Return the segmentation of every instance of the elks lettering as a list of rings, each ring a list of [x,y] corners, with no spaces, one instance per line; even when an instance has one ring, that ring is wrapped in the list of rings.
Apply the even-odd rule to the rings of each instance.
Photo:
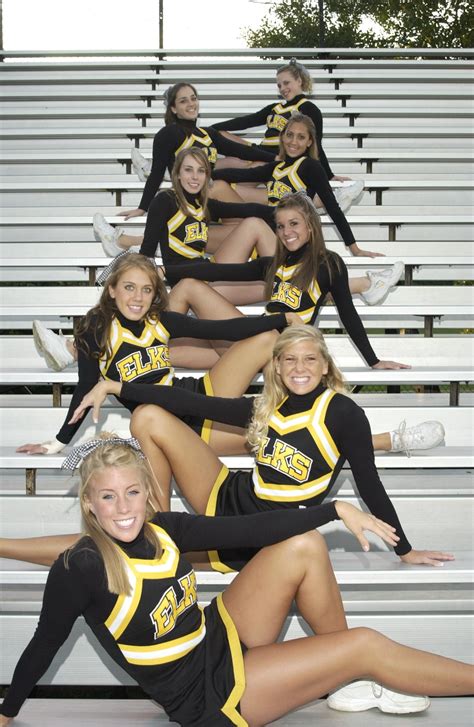
[[[208,225],[204,222],[196,222],[185,225],[185,243],[191,243],[197,241],[202,241],[207,242],[208,236]]]
[[[293,192],[292,187],[280,181],[277,181],[269,183],[268,188],[268,195],[273,197],[277,199],[280,199],[286,195]]]
[[[279,439],[275,439],[267,452],[266,449],[271,440],[267,437],[262,441],[257,458],[259,464],[266,465],[278,471],[299,482],[304,482],[308,479],[313,460],[294,447]]]
[[[168,348],[166,345],[150,346],[140,351],[136,351],[117,362],[116,367],[122,382],[129,382],[153,370],[158,370],[170,367],[170,362]]]
[[[300,306],[302,291],[298,288],[286,282],[280,282],[275,285],[271,298],[271,302],[275,302],[282,303],[288,307],[297,310]]]
[[[268,128],[272,128],[278,130],[279,132],[283,131],[287,124],[287,120],[285,117],[278,115],[274,115],[267,118],[267,124]]]
[[[197,602],[196,577],[194,571],[192,571],[177,580],[182,589],[183,593],[182,598],[178,601],[175,590],[173,586],[167,589],[157,605],[149,615],[155,627],[155,640],[168,633],[175,627],[177,617]]]

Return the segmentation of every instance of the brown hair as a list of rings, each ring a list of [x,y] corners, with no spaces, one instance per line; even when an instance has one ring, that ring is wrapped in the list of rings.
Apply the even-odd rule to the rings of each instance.
[[[311,93],[313,83],[309,72],[304,65],[300,63],[293,57],[290,62],[281,66],[277,70],[277,76],[283,72],[289,72],[293,78],[302,82],[302,91],[306,94]]]
[[[285,127],[280,133],[279,148],[279,157],[285,160],[286,154],[283,143],[283,137],[290,130],[291,126],[297,123],[304,125],[311,139],[311,143],[306,152],[305,155],[314,159],[319,159],[316,137],[316,129],[314,123],[311,118],[304,114],[297,112],[293,112]]]
[[[115,301],[111,296],[109,289],[116,287],[121,277],[131,269],[138,268],[149,276],[154,292],[154,298],[149,310],[146,314],[146,319],[159,318],[161,312],[168,308],[168,294],[164,283],[160,277],[154,261],[147,257],[138,253],[131,253],[118,258],[111,272],[104,284],[103,290],[98,303],[80,320],[75,333],[75,338],[77,347],[89,354],[89,348],[85,338],[87,332],[93,331],[98,350],[96,357],[100,358],[106,351],[110,325],[118,310]]]
[[[172,189],[177,200],[179,208],[186,216],[189,212],[188,205],[182,185],[179,179],[179,174],[182,166],[187,156],[193,157],[205,170],[206,176],[204,185],[198,196],[198,199],[204,211],[205,218],[208,218],[207,204],[209,192],[209,184],[211,176],[211,166],[207,155],[202,149],[195,147],[182,149],[176,156],[171,175]]]
[[[191,83],[185,82],[180,82],[168,88],[165,92],[163,97],[166,109],[164,119],[166,126],[174,122],[179,122],[177,114],[171,110],[176,103],[176,99],[178,94],[181,89],[187,87],[191,88],[196,97],[199,98],[197,90]]]
[[[312,200],[303,192],[285,195],[275,207],[275,220],[280,210],[295,210],[302,215],[309,230],[309,237],[308,244],[291,282],[302,291],[307,290],[317,275],[321,262],[326,264],[331,278],[331,269],[335,267],[339,270],[339,259],[337,255],[327,250],[323,235],[320,217]],[[278,235],[278,228],[276,252],[271,265],[268,270],[265,281],[265,298],[270,299],[276,272],[285,262],[288,252]]]

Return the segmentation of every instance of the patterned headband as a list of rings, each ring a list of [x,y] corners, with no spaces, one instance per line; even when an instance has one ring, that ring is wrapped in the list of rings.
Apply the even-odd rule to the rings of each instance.
[[[142,459],[146,459],[141,449],[139,442],[134,437],[126,439],[118,437],[112,437],[105,439],[92,439],[84,443],[73,448],[62,464],[63,469],[75,470],[83,459],[84,460],[93,452],[98,448],[107,445],[122,445],[127,446],[135,450]]]
[[[104,286],[104,285],[111,274],[114,271],[115,267],[120,259],[132,253],[139,254],[130,248],[118,254],[103,270],[100,274],[96,279],[96,285],[99,286]],[[157,265],[154,257],[148,257],[149,260],[154,263],[157,270],[159,266]],[[141,257],[147,257],[146,255]]]
[[[103,286],[106,281],[110,275],[113,271],[117,263],[120,259],[126,255],[130,254],[131,250],[127,249],[117,255],[104,269],[96,279],[96,285]]]

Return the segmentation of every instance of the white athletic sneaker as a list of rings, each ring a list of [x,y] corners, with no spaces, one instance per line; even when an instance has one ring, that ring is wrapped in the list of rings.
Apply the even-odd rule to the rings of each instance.
[[[327,705],[332,709],[341,711],[354,712],[377,708],[382,712],[394,714],[404,714],[425,711],[430,705],[429,697],[417,695],[410,695],[392,691],[375,682],[359,680],[349,684],[333,692],[327,699]]]
[[[398,261],[392,266],[383,270],[374,272],[367,271],[367,276],[370,281],[370,287],[364,292],[360,294],[368,305],[374,305],[383,302],[389,293],[391,288],[395,286],[400,279],[404,272],[404,262]]]
[[[333,192],[336,199],[342,212],[346,212],[350,207],[361,195],[364,189],[364,182],[361,180],[356,180],[343,186],[333,188]]]
[[[123,230],[119,228],[115,228],[107,222],[104,216],[99,213],[95,213],[93,219],[93,225],[94,235],[97,240],[101,242],[105,253],[109,257],[114,257],[125,250],[118,243],[119,238],[123,234]]]
[[[34,320],[32,324],[34,342],[38,352],[45,360],[49,368],[55,371],[60,371],[69,366],[75,364],[74,358],[68,349],[66,343],[66,338],[60,331],[59,335],[47,328],[38,320]]]
[[[394,452],[404,451],[407,456],[410,456],[410,450],[426,450],[438,446],[444,442],[445,432],[442,422],[432,420],[426,421],[411,427],[406,427],[406,420],[402,421],[397,430],[390,432],[392,446],[391,451]]]
[[[152,163],[144,157],[136,147],[132,147],[131,154],[132,167],[141,182],[145,182],[149,176],[151,171]]]

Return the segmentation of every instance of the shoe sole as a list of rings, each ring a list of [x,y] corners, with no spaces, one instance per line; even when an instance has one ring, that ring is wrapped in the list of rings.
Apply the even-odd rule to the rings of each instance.
[[[42,338],[42,333],[41,329],[37,327],[37,325],[34,321],[32,325],[33,333],[33,337],[36,348],[38,352],[45,360],[49,368],[57,372],[61,371],[66,367],[59,363],[46,348]]]
[[[397,707],[390,708],[389,706],[384,708],[378,704],[367,703],[367,701],[363,701],[351,700],[351,703],[346,705],[342,704],[337,706],[333,706],[328,703],[328,707],[336,711],[351,712],[359,712],[377,708],[381,712],[392,714],[404,714],[415,713],[424,711],[429,708],[429,703],[421,702],[417,705],[413,705],[409,707]]]

